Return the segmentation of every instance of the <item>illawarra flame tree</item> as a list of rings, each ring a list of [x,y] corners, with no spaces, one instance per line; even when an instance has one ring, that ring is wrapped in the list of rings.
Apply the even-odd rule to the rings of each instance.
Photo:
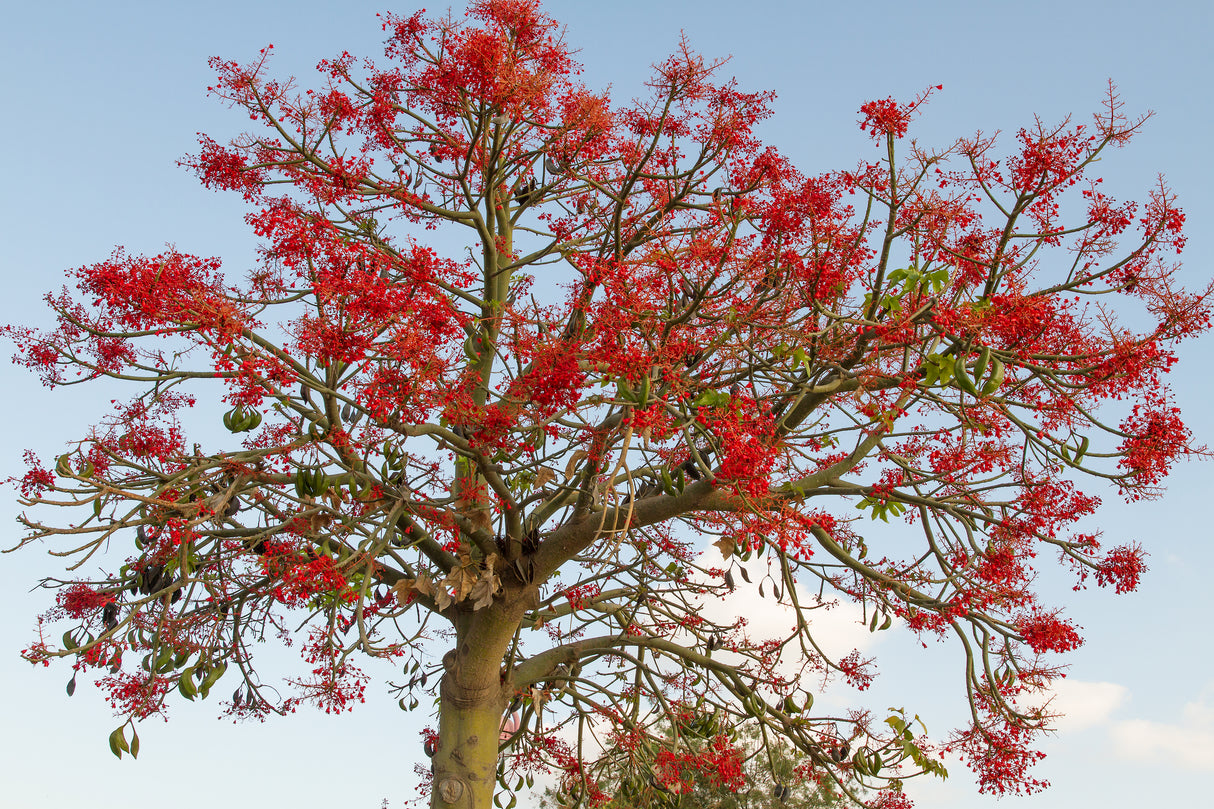
[[[791,742],[807,755],[797,778],[836,781],[874,806],[907,806],[901,782],[918,771],[942,774],[941,751],[958,753],[990,792],[1036,790],[1034,741],[1048,717],[1022,697],[1049,682],[1080,635],[1032,586],[1035,565],[1056,559],[1084,580],[1132,591],[1144,568],[1142,548],[1079,532],[1100,501],[1077,487],[1085,478],[1130,500],[1153,496],[1174,460],[1197,451],[1164,383],[1178,342],[1208,328],[1209,290],[1187,294],[1174,281],[1184,216],[1162,183],[1136,203],[1105,194],[1091,165],[1137,132],[1112,89],[1089,123],[1035,124],[1017,133],[1006,157],[982,134],[933,152],[904,137],[925,98],[865,103],[860,120],[878,149],[856,169],[807,178],[753,134],[773,96],[741,91],[685,46],[655,67],[648,97],[620,106],[582,87],[560,30],[531,0],[481,0],[464,20],[385,16],[387,68],[344,55],[321,63],[315,89],[268,77],[268,48],[253,65],[216,60],[214,94],[251,115],[257,129],[226,146],[205,138],[188,164],[208,187],[242,193],[262,247],[256,266],[238,281],[212,257],[115,255],[76,271],[77,290],[47,297],[59,320],[51,332],[9,327],[20,360],[53,386],[110,377],[133,392],[54,461],[29,456],[21,486],[26,545],[54,539],[74,572],[42,583],[58,593],[28,660],[72,659],[76,675],[99,678],[126,724],[110,736],[115,752],[135,752],[134,722],[221,686],[231,715],[286,713],[307,702],[337,712],[360,700],[367,681],[357,657],[389,658],[405,668],[401,707],[437,705],[437,725],[417,746],[433,754],[432,806],[471,809],[510,804],[521,779],[545,764],[559,767],[567,805],[604,802],[598,772],[649,772],[613,785],[614,798],[674,801],[692,777],[739,784],[739,727]],[[973,721],[932,741],[908,711],[825,715],[811,700],[832,677],[863,691],[873,672],[858,653],[831,658],[815,638],[815,611],[841,600],[861,605],[874,629],[897,626],[955,646]],[[765,561],[766,593],[796,619],[780,639],[749,637],[744,620],[716,624],[701,613],[707,600],[731,601],[741,560]],[[298,634],[308,674],[271,685],[255,667],[252,640]],[[205,446],[183,432],[182,409],[223,396],[229,439]],[[442,257],[424,239],[440,226],[466,237],[468,251]],[[896,545],[863,533],[872,517],[900,519]]]

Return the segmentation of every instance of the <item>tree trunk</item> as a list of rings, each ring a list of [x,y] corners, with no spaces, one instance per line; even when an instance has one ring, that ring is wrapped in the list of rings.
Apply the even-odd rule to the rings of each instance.
[[[517,623],[504,614],[503,604],[499,601],[481,610],[461,616],[456,620],[457,646],[443,657],[444,671],[440,689],[439,743],[433,760],[432,809],[490,809],[495,792],[500,728],[505,708],[512,696],[512,685],[501,676],[502,662]]]

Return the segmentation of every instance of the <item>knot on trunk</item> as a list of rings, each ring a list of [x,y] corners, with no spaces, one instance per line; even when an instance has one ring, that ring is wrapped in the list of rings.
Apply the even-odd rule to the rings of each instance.
[[[450,804],[456,803],[462,796],[465,790],[465,785],[463,781],[457,778],[448,776],[440,780],[438,784],[438,788],[439,796],[443,802]]]
[[[495,682],[481,685],[470,684],[459,681],[458,672],[450,672],[443,679],[441,690],[441,698],[444,703],[460,708],[471,708],[484,706],[488,704],[504,703],[500,684]]]

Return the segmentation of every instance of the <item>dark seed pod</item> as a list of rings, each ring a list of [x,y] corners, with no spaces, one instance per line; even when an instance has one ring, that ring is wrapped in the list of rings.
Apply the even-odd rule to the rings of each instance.
[[[66,692],[69,697],[73,695],[76,687],[76,677],[74,673],[66,687]]]
[[[242,691],[240,687],[238,687],[233,694],[232,700],[234,707],[239,708],[242,702]]]
[[[161,570],[160,566],[155,565],[151,565],[144,568],[140,575],[139,584],[139,593],[146,595],[151,594],[154,590],[154,584],[158,578]]]
[[[535,201],[537,184],[533,176],[526,184],[521,184],[515,188],[514,199],[517,205],[524,207],[531,204]]]
[[[110,631],[116,627],[118,623],[118,604],[112,601],[103,608],[102,620],[106,631]]]
[[[785,803],[790,793],[790,788],[781,782],[777,781],[773,791],[774,797],[782,803]]]
[[[167,579],[163,566],[158,565],[148,569],[147,574],[147,593],[150,594],[156,593],[161,591]]]

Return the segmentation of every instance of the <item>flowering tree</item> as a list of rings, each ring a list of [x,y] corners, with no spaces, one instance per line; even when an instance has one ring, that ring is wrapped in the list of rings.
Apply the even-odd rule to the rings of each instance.
[[[9,326],[20,360],[54,387],[108,376],[133,392],[62,456],[47,464],[30,455],[21,488],[27,544],[55,538],[74,572],[42,583],[58,593],[28,660],[73,659],[75,676],[99,676],[125,724],[109,737],[114,752],[139,752],[133,723],[223,684],[228,714],[259,717],[309,704],[340,712],[364,695],[358,654],[402,664],[401,707],[437,693],[437,724],[423,740],[433,764],[432,807],[505,806],[538,767],[558,765],[564,803],[605,802],[599,779],[626,757],[641,767],[660,747],[678,766],[652,766],[654,784],[673,791],[684,778],[729,785],[743,776],[730,728],[745,724],[804,753],[803,775],[875,806],[907,806],[902,780],[922,771],[943,775],[939,750],[960,753],[988,792],[1035,791],[1033,741],[1049,717],[1017,697],[1047,685],[1080,635],[1032,586],[1034,558],[1057,557],[1077,578],[1132,591],[1145,567],[1138,544],[1106,545],[1076,524],[1100,503],[1076,482],[1105,480],[1130,500],[1154,496],[1174,459],[1197,452],[1164,383],[1176,343],[1208,328],[1210,290],[1187,294],[1173,281],[1184,217],[1162,182],[1140,203],[1115,201],[1090,174],[1093,161],[1137,132],[1112,89],[1091,122],[1021,129],[1006,158],[981,134],[934,152],[904,137],[926,97],[865,103],[860,120],[879,152],[856,169],[807,178],[754,136],[772,95],[741,92],[685,46],[655,68],[649,97],[621,107],[579,85],[567,46],[535,0],[481,0],[465,20],[386,16],[388,68],[357,64],[349,53],[323,63],[313,90],[267,76],[268,48],[251,66],[216,60],[214,94],[248,113],[259,129],[225,146],[206,138],[188,164],[208,187],[241,193],[263,247],[256,267],[236,281],[212,257],[115,255],[76,271],[79,291],[47,296],[59,322],[49,333]],[[840,600],[861,605],[873,631],[898,626],[957,646],[973,722],[931,741],[911,713],[824,715],[812,698],[831,679],[864,690],[873,673],[859,652],[832,658],[815,632],[815,612]],[[762,594],[790,608],[791,624],[782,638],[751,637],[744,619],[716,623],[702,614],[706,599],[729,601],[745,561],[765,563]],[[256,668],[251,640],[298,635],[309,672],[277,690]],[[230,439],[208,447],[187,438],[181,415],[201,397],[223,396]],[[442,257],[420,237],[439,226],[463,235],[467,253]],[[896,545],[864,529],[876,517],[903,521]],[[697,736],[681,748],[661,727]]]

